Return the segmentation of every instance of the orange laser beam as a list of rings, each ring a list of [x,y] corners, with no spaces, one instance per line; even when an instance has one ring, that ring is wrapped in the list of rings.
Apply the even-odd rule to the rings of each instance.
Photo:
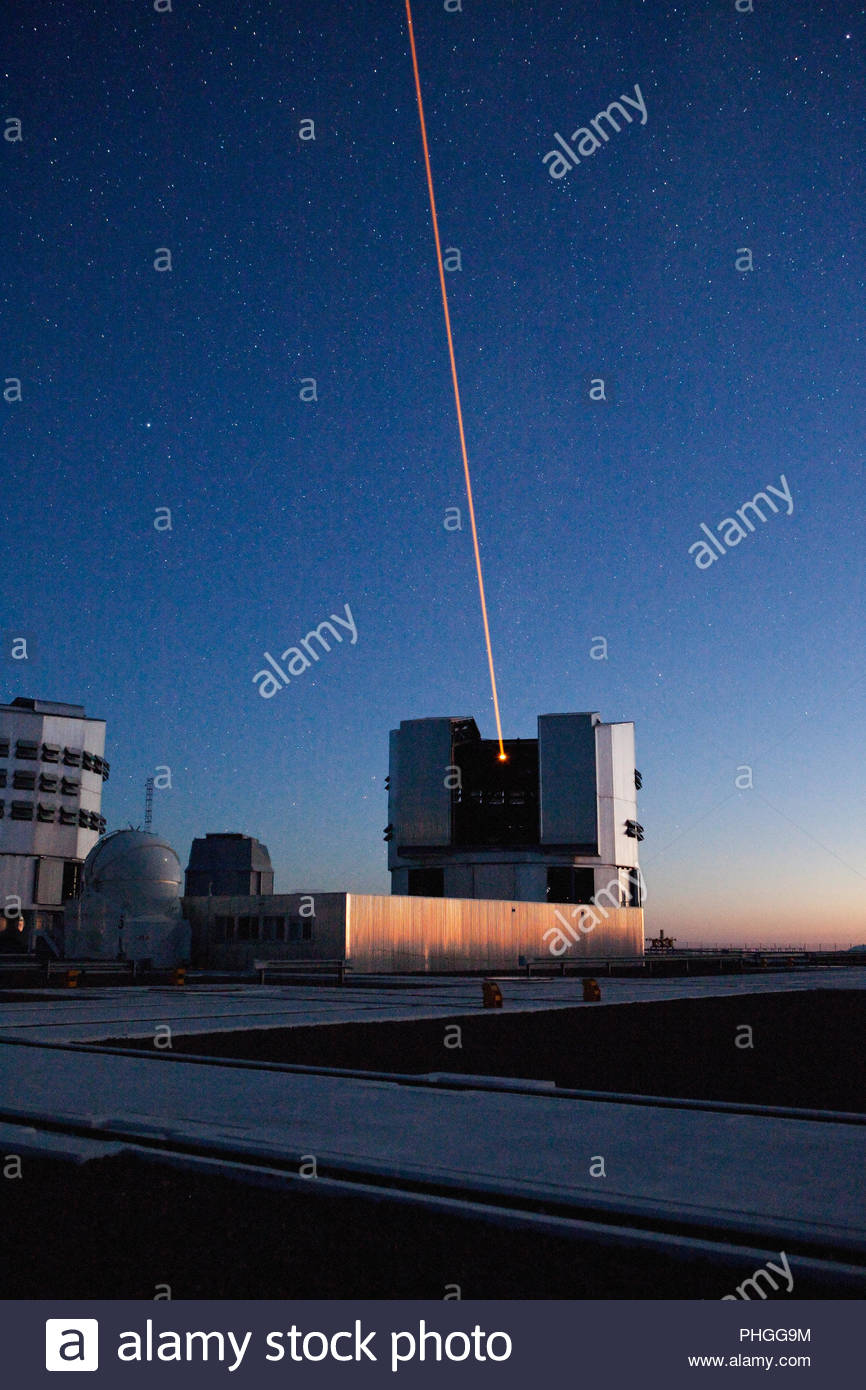
[[[504,750],[491,642],[489,628],[469,468],[451,327],[442,254],[422,98],[410,0],[406,0],[407,17],[429,195],[453,384],[471,527],[490,676],[499,749],[499,759],[505,761],[507,757]]]

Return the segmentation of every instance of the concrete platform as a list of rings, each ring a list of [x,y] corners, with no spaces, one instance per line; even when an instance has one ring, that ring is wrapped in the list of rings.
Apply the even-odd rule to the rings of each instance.
[[[386,980],[347,988],[235,985],[90,990],[0,1001],[0,1150],[22,1156],[24,1181],[0,1184],[9,1268],[17,1271],[8,1297],[141,1297],[166,1280],[177,1297],[442,1297],[446,1283],[466,1285],[465,1297],[723,1297],[784,1251],[795,1281],[793,1297],[862,1298],[866,1292],[866,1108],[857,1081],[866,969],[734,977],[603,979],[603,1003],[583,1004],[580,979],[504,979],[504,1010],[483,1010],[480,979]],[[746,1017],[757,1030],[754,1051],[737,1050],[733,1033]],[[461,1051],[444,1049],[444,1020],[461,1019]],[[157,1051],[154,1035],[168,1025],[174,1048]]]
[[[377,986],[376,980],[343,988],[323,986],[189,985],[182,987],[81,989],[28,999],[5,1000],[0,991],[0,1037],[88,1042],[108,1039],[153,1037],[157,1026],[167,1025],[178,1035],[334,1024],[449,1017],[483,1012],[480,979],[440,977],[426,980],[404,977],[396,989],[393,978]],[[682,999],[739,997],[754,994],[823,989],[866,990],[866,967],[862,968],[767,972],[755,977],[713,976],[646,979],[602,978],[602,1003],[584,1005],[580,978],[500,978],[508,1012],[580,1007],[595,1009],[617,1004]]]
[[[360,1079],[207,1065],[143,1055],[139,1058],[0,1043],[0,1118],[40,1127],[46,1119],[83,1137],[156,1141],[163,1147],[300,1168],[303,1156],[314,1156],[319,1174],[350,1173],[428,1186],[432,1181],[462,1194],[496,1194],[600,1213],[614,1208],[696,1228],[711,1226],[772,1240],[783,1250],[808,1242],[866,1259],[866,1191],[861,1180],[866,1152],[866,1125],[577,1100],[543,1093],[431,1088]],[[606,1177],[590,1176],[591,1163],[603,1156]]]

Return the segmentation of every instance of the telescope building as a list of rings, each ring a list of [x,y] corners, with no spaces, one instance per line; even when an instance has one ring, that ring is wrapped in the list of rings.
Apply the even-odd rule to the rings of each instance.
[[[505,739],[503,759],[496,740],[482,739],[474,720],[463,716],[406,720],[390,734],[388,856],[392,895],[578,904],[603,898],[611,907],[639,907],[643,905],[637,848],[643,833],[637,819],[636,793],[641,781],[634,764],[634,723],[604,723],[596,712],[539,715],[537,739]]]

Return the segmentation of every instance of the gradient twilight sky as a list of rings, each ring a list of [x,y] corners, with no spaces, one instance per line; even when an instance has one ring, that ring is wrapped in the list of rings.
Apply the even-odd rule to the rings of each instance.
[[[389,891],[384,841],[388,731],[405,718],[472,714],[487,738],[495,734],[403,0],[174,0],[171,14],[146,1],[23,0],[5,20],[1,128],[23,138],[0,142],[4,196],[1,377],[21,379],[21,401],[0,401],[5,552],[0,589],[3,701],[20,694],[77,703],[107,722],[108,828],[142,822],[145,777],[168,765],[173,787],[155,793],[154,825],[186,860],[193,835],[239,829],[269,845],[279,891]],[[636,724],[648,926],[687,941],[865,941],[862,600],[866,177],[863,164],[866,10],[860,3],[755,0],[750,14],[729,1],[465,0],[458,14],[438,0],[415,0],[413,14],[443,246],[459,247],[463,266],[447,279],[505,737],[535,737],[537,713],[589,709]],[[348,602],[359,633],[267,701],[256,692],[254,672]],[[541,157],[637,83],[647,111],[557,181]],[[783,474],[792,499],[704,570],[688,548]],[[31,635],[30,662],[9,660],[11,634]],[[445,530],[446,508],[462,508],[464,530]],[[591,379],[604,378],[607,402],[589,400]],[[301,401],[301,379],[313,377],[319,400]],[[154,270],[158,247],[171,250],[172,270]],[[169,507],[173,529],[156,531],[157,508]],[[589,656],[599,636],[609,644],[606,661]],[[755,269],[735,268],[744,247]]]

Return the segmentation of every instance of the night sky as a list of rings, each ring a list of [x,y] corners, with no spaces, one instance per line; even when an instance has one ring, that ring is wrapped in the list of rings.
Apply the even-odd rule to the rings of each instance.
[[[388,891],[384,842],[388,731],[405,718],[474,715],[485,738],[495,732],[403,0],[175,0],[164,14],[151,1],[23,0],[4,17],[2,302],[3,698],[74,701],[107,722],[109,829],[143,822],[145,777],[163,768],[153,822],[186,862],[193,835],[242,830],[269,845],[279,891]],[[582,710],[636,723],[648,927],[687,941],[864,941],[862,562],[864,391],[864,15],[857,2],[731,1],[468,0],[453,14],[438,0],[415,0],[413,12],[442,242],[463,260],[447,281],[505,737],[535,737],[537,713]],[[357,631],[266,700],[252,679],[266,664],[347,603]],[[646,108],[556,180],[542,157],[636,87]],[[725,521],[771,484],[781,496],[738,535]],[[12,660],[11,638],[24,633],[29,660]],[[444,527],[451,507],[462,508],[463,530]]]

